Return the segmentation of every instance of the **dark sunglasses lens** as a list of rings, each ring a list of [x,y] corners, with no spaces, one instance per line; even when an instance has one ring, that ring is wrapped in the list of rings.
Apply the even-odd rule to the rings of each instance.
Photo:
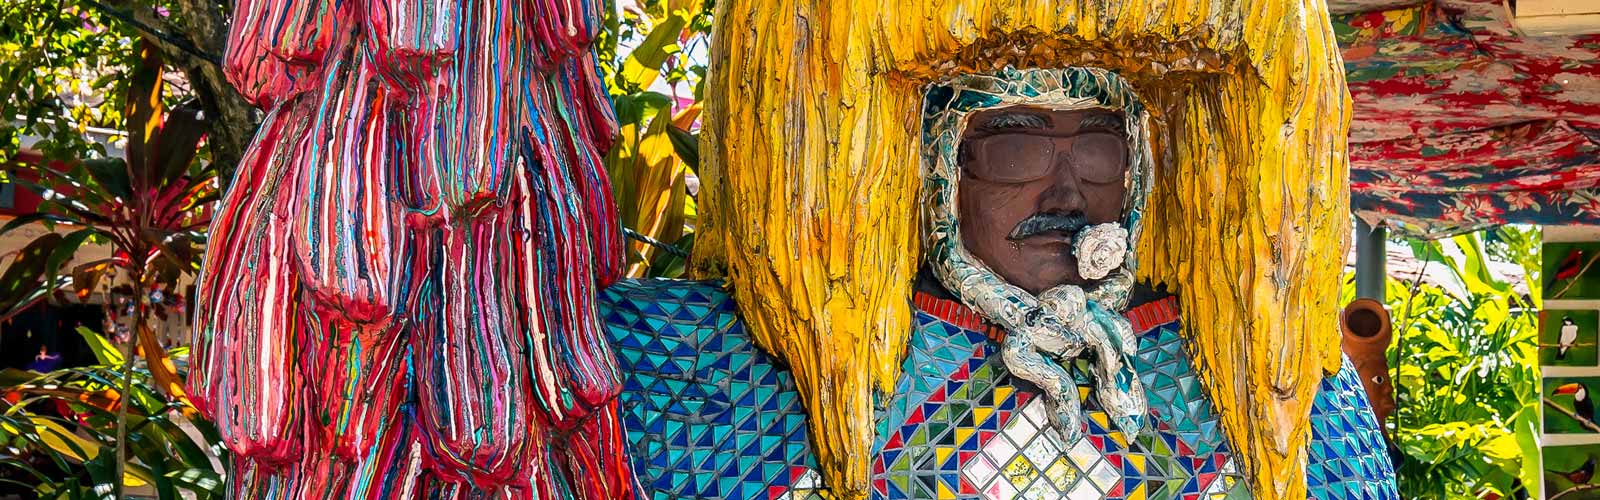
[[[1082,179],[1097,183],[1110,183],[1122,180],[1126,173],[1127,157],[1127,143],[1120,135],[1105,133],[1093,133],[1079,136],[1072,141],[1071,162]]]
[[[1025,182],[1039,179],[1049,174],[1056,157],[1055,144],[1051,138],[1022,134],[1004,134],[985,138],[977,141],[975,162],[965,166],[978,178],[993,182]]]

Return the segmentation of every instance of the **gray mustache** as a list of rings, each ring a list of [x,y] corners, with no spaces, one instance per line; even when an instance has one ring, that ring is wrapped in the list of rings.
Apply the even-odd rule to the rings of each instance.
[[[1080,212],[1070,214],[1037,214],[1029,217],[1018,223],[1007,238],[1011,240],[1020,240],[1046,233],[1057,232],[1068,235],[1074,234],[1083,228],[1089,225],[1086,216]]]

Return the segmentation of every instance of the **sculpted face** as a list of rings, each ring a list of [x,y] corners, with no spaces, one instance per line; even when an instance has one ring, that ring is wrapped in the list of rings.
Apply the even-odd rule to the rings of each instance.
[[[958,189],[958,214],[962,240],[967,249],[1008,282],[1035,294],[1061,284],[1085,285],[1087,281],[1079,275],[1072,251],[1073,236],[1082,228],[1096,224],[1121,221],[1129,169],[1127,136],[1121,113],[1095,109],[1067,111],[1022,107],[1009,107],[973,113],[963,134],[958,160],[962,169]]]

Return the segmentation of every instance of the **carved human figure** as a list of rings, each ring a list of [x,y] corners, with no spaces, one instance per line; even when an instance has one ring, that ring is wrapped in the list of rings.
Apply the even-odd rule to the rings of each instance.
[[[1206,492],[1275,499],[1342,498],[1355,489],[1385,498],[1394,494],[1374,421],[1338,350],[1337,281],[1349,227],[1345,142],[1349,101],[1324,7],[1316,2],[1219,0],[997,2],[992,0],[889,1],[755,0],[718,4],[700,152],[703,185],[692,267],[708,284],[623,283],[606,291],[603,309],[622,363],[624,420],[641,485],[654,494],[738,497],[826,488],[836,497],[1165,497]],[[1095,158],[1125,156],[1125,177],[1110,183],[1089,168]],[[1122,144],[1073,134],[1084,121],[1116,131],[1119,116]],[[1049,230],[1030,241],[1007,238],[1021,227]]]
[[[733,299],[718,282],[624,281],[606,291],[601,306],[621,361],[624,390],[620,398],[635,471],[648,494],[667,497],[735,498],[837,495],[879,498],[1176,498],[1195,493],[1244,496],[1253,494],[1235,449],[1220,430],[1221,418],[1193,366],[1175,296],[1134,283],[1143,216],[1154,170],[1147,111],[1131,85],[1113,72],[1092,68],[1004,70],[946,78],[923,92],[921,149],[927,250],[913,292],[914,317],[892,390],[881,394],[865,427],[871,436],[867,488],[858,492],[841,488],[842,478],[825,474],[815,427],[802,416],[822,399],[808,399],[791,362],[760,345]],[[1366,493],[1389,499],[1396,495],[1385,449],[1354,370],[1347,366],[1321,383],[1309,420],[1319,432],[1307,443],[1319,473],[1307,477],[1310,498],[1337,498]]]
[[[959,215],[962,237],[967,249],[1005,280],[1035,295],[1057,285],[1085,285],[1091,282],[1079,272],[1074,250],[1074,236],[1089,226],[1119,222],[1125,205],[1129,162],[1129,146],[1121,114],[1095,109],[1068,111],[1043,108],[1020,107],[986,110],[972,114],[963,135],[958,158],[962,172],[959,181]]]

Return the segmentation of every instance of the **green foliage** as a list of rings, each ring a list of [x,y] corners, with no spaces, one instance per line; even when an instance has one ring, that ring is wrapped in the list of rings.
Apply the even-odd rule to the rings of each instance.
[[[8,407],[3,436],[17,449],[54,450],[48,469],[29,468],[30,463],[7,452],[4,463],[27,471],[45,486],[35,491],[42,497],[72,498],[93,493],[85,485],[110,485],[95,496],[122,495],[125,484],[151,484],[163,498],[177,498],[175,488],[198,481],[218,483],[217,474],[201,475],[192,467],[173,470],[159,453],[179,445],[169,442],[150,444],[171,405],[192,412],[175,368],[146,322],[162,306],[149,299],[156,291],[173,298],[182,277],[198,272],[212,202],[218,198],[218,167],[217,155],[219,138],[237,136],[202,117],[230,115],[213,111],[242,103],[226,86],[177,51],[174,44],[194,47],[175,31],[179,20],[221,16],[224,12],[209,4],[198,4],[203,12],[177,13],[162,9],[159,0],[118,2],[115,8],[99,2],[20,0],[0,5],[0,48],[13,54],[0,63],[0,165],[5,165],[3,180],[38,194],[43,201],[36,213],[24,214],[0,228],[0,234],[38,222],[54,230],[35,239],[0,275],[0,321],[69,289],[85,299],[103,282],[126,278],[133,304],[130,331],[120,368],[121,386],[103,373],[70,371],[45,376],[40,386],[13,388],[34,398]],[[123,155],[108,155],[105,145],[84,134],[91,125],[127,131],[105,139],[123,143]],[[133,394],[132,403],[103,407],[82,398],[94,391]],[[68,267],[82,247],[110,245],[114,255]],[[20,161],[19,134],[37,135],[43,157]],[[60,408],[88,404],[89,409],[75,409],[54,422],[33,407],[47,400]],[[101,361],[116,360],[103,338],[97,346]],[[89,440],[84,446],[38,446],[73,442],[72,437]],[[212,33],[209,45],[220,48],[220,35]],[[236,159],[237,143],[223,146]],[[147,361],[136,378],[137,358]],[[208,93],[204,104],[193,95]]]
[[[206,161],[206,138],[213,125],[194,91],[196,83],[180,76],[163,50],[175,33],[151,34],[134,28],[134,18],[171,28],[177,14],[164,14],[160,0],[116,2],[116,10],[104,3],[67,0],[15,0],[0,5],[0,51],[9,53],[0,62],[0,178],[44,199],[37,213],[23,215],[0,227],[0,234],[40,221],[57,230],[34,241],[28,248],[49,248],[46,254],[25,253],[0,274],[0,320],[12,316],[34,303],[70,289],[85,297],[99,284],[117,276],[134,276],[141,291],[154,287],[172,292],[181,276],[198,271],[209,205],[217,198],[218,164]],[[122,258],[90,261],[68,269],[81,247],[110,244]],[[43,156],[20,161],[22,134],[40,138],[31,147]],[[124,154],[108,156],[106,141],[117,141]],[[86,134],[88,127],[112,128],[112,136]]]
[[[1506,227],[1483,234],[1469,234],[1438,241],[1405,241],[1430,270],[1445,270],[1450,290],[1416,280],[1391,277],[1387,284],[1387,301],[1393,317],[1395,339],[1388,352],[1395,372],[1397,411],[1387,424],[1404,457],[1397,471],[1402,498],[1447,500],[1477,498],[1490,493],[1506,497],[1525,487],[1535,495],[1541,478],[1538,462],[1538,320],[1535,299],[1516,293],[1512,282],[1489,271],[1490,256],[1520,265],[1528,274],[1528,287],[1537,289],[1539,258],[1538,228]]]
[[[668,84],[689,83],[696,101],[702,95],[701,88],[707,70],[705,56],[709,39],[714,2],[710,0],[641,0],[626,4],[622,9],[607,14],[607,27],[599,43],[600,57],[610,63],[602,66],[613,95],[636,95],[647,91],[658,77]]]
[[[35,147],[48,161],[106,156],[105,145],[92,140],[84,134],[91,127],[120,129],[123,122],[122,97],[127,91],[126,71],[137,58],[136,38],[109,21],[99,12],[56,0],[9,0],[0,3],[0,165],[11,163],[20,149],[22,134],[43,138]],[[14,117],[21,117],[20,122],[11,122]]]
[[[37,213],[23,215],[0,227],[0,234],[40,221],[55,226],[58,231],[42,235],[26,248],[50,249],[48,253],[24,253],[0,276],[0,319],[9,317],[62,288],[73,288],[85,298],[96,284],[124,275],[132,277],[140,291],[176,289],[181,277],[198,272],[209,214],[209,204],[218,198],[215,165],[196,160],[204,130],[200,109],[190,102],[170,109],[163,100],[162,60],[153,47],[146,45],[131,78],[123,107],[132,132],[126,141],[126,158],[106,158],[54,163],[20,163],[9,168],[13,181],[44,199]],[[99,259],[64,269],[81,247],[96,243],[110,245],[122,258]]]
[[[627,272],[629,276],[681,277],[687,266],[682,256],[651,241],[663,243],[683,252],[693,248],[696,209],[695,194],[690,189],[699,163],[697,123],[706,68],[705,53],[709,37],[712,2],[696,0],[648,0],[627,6],[607,19],[607,29],[599,43],[604,72],[619,122],[619,138],[604,160],[619,208],[621,223],[638,237],[629,242]],[[682,87],[692,89],[687,96],[679,94]]]
[[[79,326],[76,331],[85,341],[100,364],[106,366],[120,366],[126,361],[123,354],[114,344],[97,333],[85,327]]]
[[[195,417],[192,407],[167,399],[154,384],[151,373],[138,365],[132,370],[131,398],[120,397],[123,374],[116,365],[64,369],[45,374],[7,369],[0,377],[0,466],[0,484],[25,488],[43,499],[105,498],[117,482],[117,411],[127,402],[127,459],[123,477],[130,488],[146,487],[162,500],[221,498],[224,492],[223,471],[227,460],[217,431],[210,423]]]
[[[245,148],[258,117],[223,78],[219,66],[227,26],[228,2],[175,2],[171,0],[8,0],[0,3],[0,166],[12,165],[18,159],[23,135],[38,139],[29,147],[43,156],[44,161],[73,161],[109,157],[108,143],[126,140],[130,121],[141,121],[123,106],[132,86],[137,84],[144,47],[153,47],[163,56],[164,70],[158,76],[173,83],[174,91],[160,96],[168,106],[203,96],[200,106],[211,120],[204,129],[210,134],[200,155],[218,163],[221,171],[230,172]],[[85,134],[95,127],[98,133]]]

